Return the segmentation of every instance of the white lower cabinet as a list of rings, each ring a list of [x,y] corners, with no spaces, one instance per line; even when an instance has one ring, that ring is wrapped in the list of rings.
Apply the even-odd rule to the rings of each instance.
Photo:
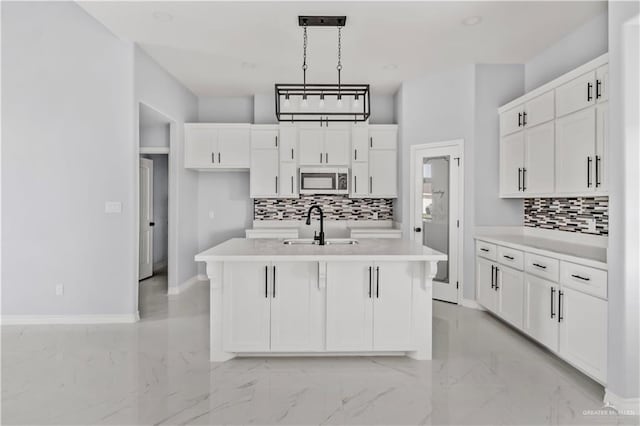
[[[524,300],[524,273],[520,271],[507,267],[501,265],[497,267],[498,269],[496,284],[498,288],[498,308],[496,313],[513,325],[522,329],[523,320]]]
[[[223,274],[223,319],[225,326],[223,337],[223,349],[228,352],[322,351],[323,328],[324,290],[318,287],[318,262],[225,262]]]
[[[546,280],[527,274],[525,278],[525,308],[524,331],[541,343],[554,351],[558,351],[558,324],[557,307],[558,285]]]
[[[326,347],[327,351],[345,352],[352,351],[400,351],[413,349],[412,338],[412,283],[413,277],[412,264],[408,262],[329,262],[327,266],[327,292]]]
[[[559,313],[559,354],[568,361],[600,381],[606,381],[607,320],[607,301],[598,298],[564,286],[560,290]]]
[[[524,252],[524,272],[504,265],[506,256],[497,256],[497,262],[484,258],[493,256],[492,244],[479,240],[476,244],[476,286],[478,303],[524,332],[557,354],[562,358],[601,383],[606,383],[607,322],[608,303],[607,299],[607,272],[603,270],[536,254]],[[506,253],[512,249],[497,245],[497,253]]]

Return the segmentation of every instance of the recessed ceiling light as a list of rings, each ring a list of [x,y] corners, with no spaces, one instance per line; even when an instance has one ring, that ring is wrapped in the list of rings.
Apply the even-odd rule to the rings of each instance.
[[[161,22],[169,22],[173,20],[173,16],[170,14],[165,12],[155,11],[152,15],[154,19],[155,19]]]
[[[483,19],[479,16],[472,16],[465,18],[462,22],[464,25],[469,26],[473,26],[479,24],[482,20]]]
[[[383,66],[384,71],[385,70],[394,70],[398,69],[398,65],[396,64],[387,64]]]

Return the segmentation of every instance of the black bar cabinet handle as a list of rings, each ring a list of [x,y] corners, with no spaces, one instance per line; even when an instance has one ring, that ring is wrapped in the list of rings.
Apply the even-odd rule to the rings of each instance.
[[[481,251],[485,252],[489,252],[489,249],[482,247],[484,248],[480,248]]]
[[[518,127],[521,127],[522,125],[521,121],[522,115],[522,113],[518,113]]]
[[[600,165],[601,157],[597,155],[595,157],[595,186],[596,188],[600,186],[601,185],[600,176]]]
[[[579,279],[585,281],[590,281],[590,278],[586,277],[583,277],[579,275],[573,274],[571,276],[574,278]]]
[[[278,178],[276,175],[275,180],[275,191],[277,194],[278,190]]]
[[[328,153],[325,153],[325,163],[328,163]]]
[[[291,191],[292,195],[294,191],[294,178],[295,177],[291,176]]]
[[[322,163],[322,159],[323,157],[322,153],[320,153],[320,163]]]
[[[588,156],[587,159],[587,187],[591,187],[591,164],[592,160],[590,156]]]
[[[211,155],[211,162],[214,163],[215,163],[215,153],[212,152]]]
[[[587,87],[587,101],[590,102],[593,98],[592,94],[591,93],[593,85],[591,82],[588,82]]]
[[[370,148],[374,147],[373,146],[373,139],[374,138],[370,137]]]
[[[379,285],[380,281],[379,272],[379,267],[376,267],[376,298],[379,298]]]
[[[357,177],[358,176],[354,175],[354,192],[358,193],[357,192]]]
[[[276,134],[275,139],[275,147],[278,147],[278,137]]]
[[[372,180],[373,180],[372,176],[370,176],[369,181],[369,191],[370,193],[374,192],[372,190]]]
[[[265,265],[265,298],[268,298],[268,265]]]
[[[496,265],[495,270],[495,290],[497,291],[499,289],[498,282],[498,275],[499,269]]]
[[[357,149],[354,149],[354,160],[357,160]]]
[[[550,291],[551,289],[550,293],[551,297],[550,296],[551,301],[550,310],[550,317],[553,319],[555,317],[554,306],[554,300],[555,288],[551,286]]]
[[[532,265],[539,268],[544,269],[548,268],[544,265],[542,265],[537,263],[533,263]]]
[[[564,319],[562,315],[562,297],[564,293],[561,291],[559,291],[558,294],[558,322],[560,322]]]
[[[372,298],[372,268],[371,266],[367,269],[369,269],[369,293],[368,291],[369,298]]]
[[[291,158],[293,161],[294,157],[294,148],[291,148]]]
[[[503,257],[509,260],[514,260],[514,257],[507,255],[503,255]]]
[[[522,172],[522,168],[518,168],[518,191],[520,191],[522,190],[521,179]]]
[[[276,267],[277,266],[273,265],[273,280],[272,297],[275,298],[276,296]]]
[[[596,82],[596,99],[600,99],[601,97],[601,84],[602,84],[601,80],[597,79]]]
[[[494,277],[493,271],[495,268],[495,266],[491,265],[491,288],[495,288],[495,281],[493,277]]]
[[[522,168],[522,191],[525,192],[526,190],[526,168]]]
[[[523,127],[526,126],[527,122],[526,121],[527,113],[525,112],[523,112],[523,116],[521,117],[523,117],[522,124]]]

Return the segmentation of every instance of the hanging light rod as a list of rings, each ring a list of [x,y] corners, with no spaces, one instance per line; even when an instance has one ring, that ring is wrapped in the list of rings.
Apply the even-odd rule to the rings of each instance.
[[[346,22],[346,16],[298,16],[299,26],[306,27],[319,26],[338,27],[345,26]]]

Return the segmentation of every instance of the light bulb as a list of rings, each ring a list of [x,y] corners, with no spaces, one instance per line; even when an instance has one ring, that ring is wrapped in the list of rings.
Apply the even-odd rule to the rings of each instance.
[[[284,103],[284,105],[287,109],[290,106],[289,95],[286,95],[285,98]]]
[[[301,106],[303,108],[307,108],[308,106],[307,96],[305,94],[302,99]]]
[[[336,103],[337,108],[341,108],[342,106],[342,98],[339,94],[337,101],[337,105]]]
[[[325,105],[324,96],[325,95],[321,95],[318,106],[321,109],[323,109]]]

